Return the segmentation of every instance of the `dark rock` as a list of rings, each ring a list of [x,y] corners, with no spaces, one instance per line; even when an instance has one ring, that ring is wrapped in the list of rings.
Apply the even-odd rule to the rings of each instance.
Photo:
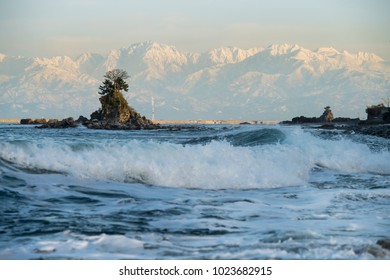
[[[121,92],[117,91],[112,92],[99,98],[102,106],[101,115],[102,113],[102,120],[112,120],[124,123],[136,112],[128,104],[126,100],[123,96]]]
[[[325,129],[334,129],[335,128],[335,124],[325,124],[323,125],[322,125],[318,128]]]
[[[299,117],[294,118],[291,120],[295,123],[317,123],[319,122],[318,118],[314,117],[307,117],[301,116]]]
[[[99,99],[101,103],[102,108],[98,110],[91,114],[91,120],[83,123],[87,128],[94,129],[121,130],[130,130],[153,129],[160,129],[161,126],[154,123],[146,118],[147,117],[142,116],[131,107],[128,104],[126,100],[123,96],[119,91],[116,91],[103,96]]]
[[[82,124],[86,123],[88,120],[87,118],[83,116],[79,116],[79,117],[76,121],[77,123]]]
[[[382,240],[378,240],[377,243],[379,245],[383,248],[389,250],[390,250],[390,239],[380,239]]]
[[[373,255],[374,257],[379,258],[388,258],[390,255],[390,239],[386,238],[388,239],[382,239],[377,241],[376,245],[370,246],[368,248],[367,252]]]
[[[368,106],[366,110],[367,116],[366,124],[383,124],[390,123],[390,107],[387,107],[383,104],[379,104],[377,105],[373,105],[369,107]]]
[[[335,119],[334,118],[333,114],[329,106],[327,106],[323,109],[325,110],[321,116],[317,118],[318,117],[304,117],[306,116],[295,117],[290,121],[283,121],[282,124],[303,124],[322,123],[328,123],[333,121]]]
[[[99,120],[97,119],[93,119],[91,120],[84,123],[84,124],[87,128],[94,129],[99,129],[101,125]]]
[[[149,121],[141,121],[140,119],[132,120],[127,121],[129,122],[123,123],[115,121],[106,120],[100,121],[95,119],[85,124],[86,127],[90,129],[96,129],[117,130],[140,130],[161,129],[162,127]]]
[[[379,246],[370,246],[367,248],[367,252],[374,256],[374,257],[379,258],[388,258],[390,256],[390,252],[389,251],[384,249]]]
[[[21,119],[20,122],[20,124],[24,125],[31,124],[32,124],[32,119]]]
[[[390,109],[389,111],[383,114],[383,121],[388,124],[390,124]]]
[[[47,123],[37,127],[38,128],[73,128],[78,126],[78,123],[71,117],[58,121],[47,122]]]
[[[340,125],[334,125],[326,124],[319,127],[319,128],[326,129],[337,129],[342,130],[345,134],[357,133],[379,137],[390,139],[390,125],[378,124],[380,125],[369,125],[362,123],[356,124],[356,122],[348,123],[345,123],[345,122]]]
[[[335,118],[334,117],[333,123],[337,123],[354,124],[358,124],[360,121],[360,119],[358,118],[339,117]]]
[[[331,122],[335,119],[334,118],[333,114],[329,106],[327,106],[323,109],[325,110],[321,116],[320,116],[318,120],[320,121],[318,122]]]
[[[33,124],[46,124],[48,121],[46,119],[42,118],[40,119],[35,119],[33,122]]]
[[[359,126],[355,128],[355,131],[366,135],[370,135],[385,138],[390,139],[390,125],[372,125],[366,126],[362,125],[364,126]]]
[[[357,125],[360,121],[360,119],[358,118],[354,118],[340,117],[334,118],[334,116],[329,106],[325,106],[323,114],[319,117],[304,117],[306,116],[295,117],[290,121],[284,121],[280,123],[285,124],[311,124],[320,123],[318,124],[325,123],[322,128],[331,128],[331,126],[327,126],[327,124],[333,123],[344,124],[353,124]]]
[[[96,119],[97,120],[102,120],[103,118],[102,113],[102,109],[100,109],[94,112],[90,115],[91,119],[92,120]]]
[[[309,117],[301,116],[299,117],[295,117],[290,121],[292,122],[282,122],[285,123],[299,124],[310,123],[317,123],[319,122],[318,118],[314,117]]]
[[[33,119],[27,118],[29,119],[21,119],[20,124],[26,124],[30,125],[37,124],[45,124],[49,122],[50,120],[45,119],[43,118],[37,119]]]

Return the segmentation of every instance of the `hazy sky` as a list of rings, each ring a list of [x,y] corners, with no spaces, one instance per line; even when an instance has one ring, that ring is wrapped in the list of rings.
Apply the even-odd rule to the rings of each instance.
[[[63,0],[0,0],[0,52],[10,55],[37,56],[69,55],[74,56],[87,51],[106,53],[110,50],[149,40],[174,45],[184,51],[201,51],[224,46],[235,46],[243,48],[258,47],[266,47],[273,43],[295,43],[313,50],[321,46],[331,46],[340,50],[373,52],[390,61],[390,1],[386,0],[242,0]]]

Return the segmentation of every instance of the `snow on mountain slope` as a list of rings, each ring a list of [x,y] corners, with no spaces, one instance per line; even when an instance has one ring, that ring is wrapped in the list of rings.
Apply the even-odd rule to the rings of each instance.
[[[78,64],[79,70],[79,71],[83,73],[87,73],[90,75],[99,79],[104,74],[101,66],[104,62],[106,58],[102,55],[93,53],[84,53],[77,58],[75,62]]]
[[[88,115],[99,107],[97,90],[106,71],[115,68],[125,69],[131,76],[129,83],[129,92],[125,94],[130,104],[143,114],[151,117],[151,96],[155,99],[156,118],[251,119],[287,119],[299,115],[316,116],[320,114],[324,106],[330,105],[336,116],[364,117],[365,105],[376,104],[389,95],[390,89],[390,64],[374,54],[361,52],[354,54],[329,47],[312,51],[296,45],[283,44],[245,50],[233,47],[214,49],[204,53],[193,53],[183,52],[172,46],[150,42],[145,42],[114,50],[107,55],[85,53],[75,59],[65,56],[41,58],[10,57],[0,53],[0,117],[58,117]]]

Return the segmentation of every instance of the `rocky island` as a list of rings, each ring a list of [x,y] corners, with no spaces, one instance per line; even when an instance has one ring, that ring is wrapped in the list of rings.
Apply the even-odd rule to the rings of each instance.
[[[68,128],[75,127],[81,124],[91,129],[125,130],[156,129],[163,128],[159,125],[155,124],[144,116],[141,116],[136,110],[129,106],[121,91],[121,90],[128,91],[128,85],[125,80],[129,78],[129,76],[126,71],[118,69],[110,70],[104,75],[105,79],[103,83],[99,88],[99,94],[102,95],[99,99],[101,104],[101,108],[91,114],[90,119],[80,116],[76,121],[72,117],[61,120],[49,120],[41,119],[37,120],[25,119],[20,122],[23,124],[43,124],[37,128]]]
[[[319,124],[326,125],[340,123],[357,124],[361,121],[360,120],[359,118],[353,119],[355,118],[349,118],[341,117],[335,118],[330,107],[331,106],[325,106],[323,114],[319,117],[304,117],[306,116],[295,117],[290,121],[283,121],[282,124]]]
[[[329,106],[325,106],[323,114],[319,117],[304,117],[306,116],[295,117],[290,121],[283,121],[282,124],[317,125],[319,126],[316,128],[331,129],[341,129],[348,133],[352,133],[357,132],[362,134],[376,136],[390,139],[390,107],[383,104],[368,106],[366,110],[367,116],[367,120],[361,120],[358,118],[350,118],[342,117],[334,118],[333,114]]]

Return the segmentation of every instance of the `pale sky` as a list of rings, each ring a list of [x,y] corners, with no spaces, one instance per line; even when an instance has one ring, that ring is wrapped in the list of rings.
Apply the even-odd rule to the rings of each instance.
[[[314,50],[320,47],[334,47],[340,51],[345,50],[352,52],[362,51],[373,52],[390,61],[390,1],[384,0],[251,0],[74,0],[0,0],[0,52],[8,55],[39,56],[69,55],[75,56],[88,51],[105,54],[114,49],[128,46],[133,43],[152,41],[177,46],[180,50],[201,52],[214,48],[232,46],[243,48],[264,47],[274,43],[292,43]]]

